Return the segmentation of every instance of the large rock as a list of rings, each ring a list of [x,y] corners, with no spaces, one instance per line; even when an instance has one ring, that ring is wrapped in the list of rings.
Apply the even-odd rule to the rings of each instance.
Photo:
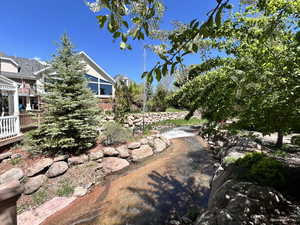
[[[130,165],[128,161],[124,159],[122,159],[115,157],[106,157],[108,158],[104,158],[102,163],[103,169],[104,170],[106,174],[108,174],[112,173],[117,172],[129,166]]]
[[[55,162],[51,165],[46,174],[47,177],[52,178],[60,175],[64,173],[68,170],[68,163],[67,163],[63,161],[57,161],[59,162]]]
[[[24,173],[22,169],[20,168],[13,168],[0,175],[0,184],[2,184],[15,180],[21,181],[24,177]]]
[[[133,142],[129,144],[128,143],[128,147],[127,145],[128,149],[132,149],[131,150],[139,148],[141,145],[141,143],[139,142]]]
[[[98,150],[99,151],[94,151],[89,153],[89,159],[95,161],[99,160],[99,159],[103,158],[104,155],[102,151]]]
[[[104,157],[105,156],[118,156],[119,154],[119,153],[115,148],[111,147],[107,147],[103,148]]]
[[[25,184],[24,187],[24,194],[28,195],[33,193],[35,192],[46,182],[47,178],[45,175],[40,175],[30,178],[29,179]]]
[[[167,144],[159,138],[155,138],[153,144],[154,142],[154,152],[157,153],[164,151],[167,147]]]
[[[83,155],[77,156],[72,157],[68,159],[68,164],[71,165],[69,166],[82,164],[88,161],[88,156],[84,154]]]
[[[139,161],[153,155],[153,153],[152,148],[148,145],[143,145],[138,149],[136,149],[131,151],[131,155],[132,159],[134,162]]]
[[[56,162],[61,161],[65,161],[70,157],[67,155],[61,155],[59,156],[58,156],[53,159],[55,163]]]
[[[53,164],[53,160],[49,158],[44,158],[46,159],[42,159],[37,162],[31,167],[29,168],[27,172],[27,176],[31,177],[39,173],[49,167]]]
[[[75,188],[74,191],[73,196],[76,197],[81,197],[87,194],[88,190],[89,189],[79,186]]]
[[[12,153],[8,152],[0,154],[0,162],[3,160],[11,157]]]
[[[120,157],[123,158],[128,158],[130,156],[129,153],[128,149],[126,145],[123,145],[121,146],[116,149],[118,152]]]

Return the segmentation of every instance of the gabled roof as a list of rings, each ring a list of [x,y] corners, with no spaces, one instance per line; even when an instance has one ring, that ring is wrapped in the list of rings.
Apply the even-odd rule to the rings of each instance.
[[[10,61],[19,68],[19,72],[17,73],[4,72],[3,70],[1,73],[3,75],[12,78],[19,78],[32,79],[36,79],[35,75],[37,75],[34,73],[45,68],[47,66],[42,64],[42,63],[35,59],[31,59],[19,57],[5,55],[6,54],[1,54],[2,56],[0,58],[1,59]]]
[[[106,78],[113,83],[115,83],[116,82],[114,78],[113,78],[101,67],[89,56],[83,51],[79,52],[79,54],[85,58],[96,67],[97,70],[101,72],[101,75],[104,75],[105,79]]]

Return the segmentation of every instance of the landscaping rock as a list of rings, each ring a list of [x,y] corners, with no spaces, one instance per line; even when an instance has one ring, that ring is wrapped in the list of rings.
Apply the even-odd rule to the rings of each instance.
[[[131,151],[131,155],[132,159],[134,162],[139,161],[143,159],[153,155],[153,153],[152,148],[148,145],[143,145],[138,149],[136,149]]]
[[[66,160],[70,157],[67,155],[61,155],[59,156],[58,156],[54,158],[54,162],[63,161],[68,161]]]
[[[167,147],[171,145],[171,144],[170,140],[165,137],[161,136],[160,138],[167,146]]]
[[[84,154],[83,155],[71,157],[72,158],[68,158],[68,164],[71,165],[69,166],[82,164],[88,161],[88,156]]]
[[[119,153],[115,148],[111,147],[107,147],[103,149],[104,156],[118,156],[119,154]]]
[[[121,146],[116,149],[118,152],[120,157],[123,158],[128,158],[130,156],[129,153],[128,149],[126,145],[123,145]]]
[[[20,168],[13,168],[0,175],[0,184],[2,184],[15,180],[17,180],[21,181],[24,177],[24,173],[22,169]]]
[[[90,152],[89,155],[89,159],[95,161],[99,160],[99,159],[103,158],[104,155],[102,151],[93,151],[95,152]]]
[[[39,173],[45,169],[49,167],[53,164],[53,160],[49,158],[44,158],[46,159],[42,159],[37,162],[31,167],[28,169],[27,176],[31,177]]]
[[[73,197],[81,197],[87,194],[88,190],[89,189],[80,186],[78,188],[77,186],[74,190]]]
[[[103,169],[104,170],[106,174],[108,174],[112,173],[117,172],[129,166],[129,162],[127,160],[118,158],[116,157],[106,157],[108,158],[104,158],[102,163]]]
[[[154,140],[154,153],[158,153],[163,151],[167,148],[167,144],[160,139],[161,138],[157,138],[155,139]]]
[[[227,165],[226,166],[237,161],[239,158],[243,158],[245,155],[245,153],[235,152],[230,152],[227,156],[223,158],[222,163],[223,164]]]
[[[148,143],[148,139],[146,138],[144,138],[140,140],[140,143],[143,145],[147,145]]]
[[[24,188],[24,194],[29,195],[35,192],[44,184],[47,179],[48,178],[44,175],[39,175],[31,178],[25,183]]]
[[[139,142],[133,142],[129,144],[128,143],[128,147],[127,145],[128,149],[130,149],[131,150],[139,148],[141,145],[141,143]]]
[[[68,170],[68,163],[67,163],[63,161],[58,161],[60,162],[55,162],[51,165],[46,174],[47,177],[51,178],[56,177],[64,173]]]
[[[12,153],[8,152],[6,153],[4,153],[0,154],[0,161],[2,161],[3,160],[11,157]]]

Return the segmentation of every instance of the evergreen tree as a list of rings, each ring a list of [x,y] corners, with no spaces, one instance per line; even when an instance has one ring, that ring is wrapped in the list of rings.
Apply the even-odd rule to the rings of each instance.
[[[97,129],[99,122],[99,118],[100,112],[97,106],[97,101],[87,86],[87,82],[85,76],[85,66],[80,57],[73,49],[73,46],[66,34],[61,39],[61,46],[51,62],[51,67],[56,74],[47,77],[47,82],[45,82],[45,89],[47,92],[43,98],[44,108],[43,122],[39,128],[31,133],[30,138],[30,143],[33,151],[41,152],[52,155],[59,153],[78,154],[94,145],[98,136]]]

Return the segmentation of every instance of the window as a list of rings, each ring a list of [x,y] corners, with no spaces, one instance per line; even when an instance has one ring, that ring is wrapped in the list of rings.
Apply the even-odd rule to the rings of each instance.
[[[87,74],[84,76],[89,80],[87,81],[98,82],[98,78]]]
[[[112,85],[110,84],[101,84],[100,87],[100,92],[101,90],[100,94],[103,95],[112,95]]]
[[[95,95],[112,95],[112,84],[108,81],[101,79],[98,78],[88,74],[85,75],[88,80],[88,86],[92,91]]]
[[[88,86],[92,91],[95,95],[98,95],[99,91],[98,88],[98,84],[96,83],[88,83]]]

